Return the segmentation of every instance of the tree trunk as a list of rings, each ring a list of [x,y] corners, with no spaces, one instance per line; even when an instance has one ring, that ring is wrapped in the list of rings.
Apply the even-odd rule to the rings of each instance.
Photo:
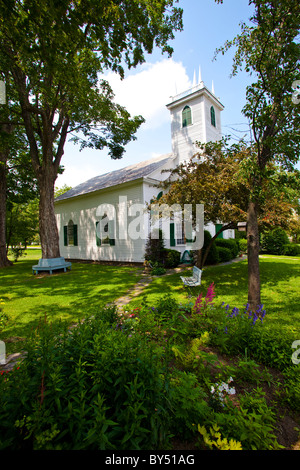
[[[247,223],[247,240],[248,262],[248,301],[250,308],[254,312],[261,303],[260,292],[260,282],[259,259],[259,237],[258,220],[257,216],[258,208],[256,202],[250,201],[248,206]]]
[[[39,228],[42,251],[42,258],[46,259],[49,258],[55,258],[60,257],[59,241],[59,237],[54,208],[54,191],[55,177],[49,177],[49,173],[39,177],[39,188],[40,192],[39,209]]]
[[[4,153],[0,153],[0,268],[9,266],[13,264],[7,257],[6,238],[6,189],[7,191],[6,182],[6,156]]]

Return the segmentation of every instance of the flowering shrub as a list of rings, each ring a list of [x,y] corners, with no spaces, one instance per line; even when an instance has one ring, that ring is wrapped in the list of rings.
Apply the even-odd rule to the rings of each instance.
[[[255,312],[252,312],[249,308],[249,303],[246,303],[244,311],[243,313],[252,323],[253,326],[259,318],[262,323],[266,313],[266,310],[263,309],[263,305],[258,306],[258,307]],[[240,314],[240,310],[236,307],[235,306],[227,316],[230,318],[236,317]],[[230,308],[228,304],[227,304],[225,308],[226,312],[228,312]],[[225,303],[223,301],[222,307]]]
[[[257,330],[258,325],[257,324],[259,319],[260,326],[263,322],[266,312],[261,304],[253,313],[249,308],[249,304],[245,305],[244,309],[240,309],[236,307],[231,308],[228,303],[227,305],[223,302],[221,306],[221,312],[223,313],[216,323],[213,327],[214,339],[215,343],[223,352],[233,354],[246,351],[244,349],[249,347],[254,330]]]
[[[196,300],[195,304],[193,308],[193,312],[197,314],[203,314],[207,311],[208,306],[213,304],[213,300],[215,296],[214,286],[213,282],[208,288],[207,293],[204,299],[202,298],[203,294],[201,292],[198,296]]]
[[[217,383],[213,386],[212,386],[210,391],[211,393],[212,400],[213,402],[217,402],[218,405],[224,406],[225,401],[228,396],[235,395],[236,391],[234,387],[229,387],[229,384],[233,382],[233,378],[231,377],[230,377],[227,382],[223,382],[219,384]]]

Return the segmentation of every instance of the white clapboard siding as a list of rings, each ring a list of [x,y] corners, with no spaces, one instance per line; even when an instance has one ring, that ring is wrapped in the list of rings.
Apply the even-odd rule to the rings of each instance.
[[[119,198],[123,196],[127,198],[128,206],[138,203],[143,203],[143,187],[141,182],[130,185],[117,186],[113,189],[99,191],[95,194],[85,195],[80,197],[67,199],[56,203],[55,207],[60,238],[60,248],[61,256],[72,259],[137,262],[142,262],[144,258],[145,242],[145,238],[138,238],[134,240],[128,237],[125,239],[119,239],[119,218],[125,224],[124,211],[120,215],[119,208]],[[97,246],[96,241],[96,222],[100,220],[96,215],[97,208],[102,204],[111,204],[115,206],[117,219],[115,246],[105,245]],[[64,246],[64,228],[68,223],[71,219],[77,226],[77,232],[78,246]],[[127,215],[128,227],[136,220],[138,216],[131,216]]]

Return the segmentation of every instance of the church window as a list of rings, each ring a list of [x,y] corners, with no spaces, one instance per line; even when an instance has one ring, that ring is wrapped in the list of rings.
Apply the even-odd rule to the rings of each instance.
[[[68,225],[64,226],[64,246],[78,246],[77,235],[77,225],[74,224],[72,220],[69,220]]]
[[[101,222],[97,221],[96,224],[96,245],[99,247],[105,245],[115,246],[114,220],[109,220],[107,215],[106,213],[101,217]]]
[[[211,106],[210,111],[211,119],[211,123],[215,128],[216,126],[215,111],[213,106]]]
[[[182,127],[186,127],[192,124],[192,116],[191,109],[189,106],[185,106],[182,112]]]

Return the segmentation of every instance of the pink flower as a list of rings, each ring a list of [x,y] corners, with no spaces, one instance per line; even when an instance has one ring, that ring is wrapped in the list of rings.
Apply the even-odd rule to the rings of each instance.
[[[201,313],[202,303],[202,293],[200,293],[197,298],[195,303],[194,308],[195,312],[200,314]]]
[[[215,297],[214,286],[214,281],[209,287],[207,291],[206,298],[205,296],[206,303],[212,302],[213,298]]]
[[[215,287],[213,282],[209,287],[207,291],[207,293],[203,304],[202,293],[199,294],[195,302],[195,304],[193,308],[195,312],[196,313],[200,314],[202,313],[201,310],[203,308],[205,309],[209,303],[211,303],[216,294],[215,295],[214,289]]]

